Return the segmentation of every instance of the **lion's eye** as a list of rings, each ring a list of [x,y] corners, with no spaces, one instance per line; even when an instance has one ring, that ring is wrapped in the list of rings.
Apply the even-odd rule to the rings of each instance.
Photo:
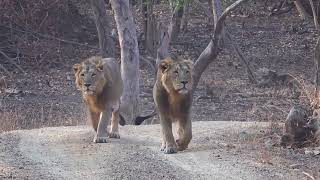
[[[178,71],[174,71],[175,74],[178,74]]]
[[[93,72],[92,77],[95,77],[97,75],[94,73]]]
[[[81,75],[83,78],[84,74],[84,73],[82,73]]]
[[[191,71],[186,71],[187,74],[191,73],[189,72]]]

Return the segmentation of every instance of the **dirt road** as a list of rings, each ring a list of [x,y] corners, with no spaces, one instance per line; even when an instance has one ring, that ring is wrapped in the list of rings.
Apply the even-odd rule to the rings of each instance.
[[[110,143],[102,144],[92,144],[94,134],[90,127],[84,126],[47,128],[39,129],[7,132],[0,135],[0,179],[99,179],[302,179],[307,177],[300,168],[292,168],[293,162],[279,154],[270,154],[270,158],[265,148],[260,148],[259,141],[255,142],[259,134],[264,133],[268,127],[268,123],[240,122],[194,122],[193,127],[193,139],[187,150],[176,154],[166,155],[159,151],[160,143],[160,125],[130,126],[120,127],[121,139],[110,139]]]

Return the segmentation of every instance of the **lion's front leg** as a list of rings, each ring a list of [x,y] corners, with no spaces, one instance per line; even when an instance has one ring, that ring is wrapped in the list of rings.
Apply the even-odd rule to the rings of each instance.
[[[111,129],[109,133],[109,137],[112,138],[120,138],[119,132],[118,127],[119,129],[119,121],[120,117],[119,115],[120,103],[118,102],[117,104],[113,106],[113,109],[111,121]]]
[[[178,119],[178,139],[176,141],[178,148],[179,151],[185,150],[190,142],[192,138],[192,126],[191,121],[188,116],[184,119]]]
[[[97,132],[96,136],[95,136],[93,141],[96,143],[106,143],[107,141],[108,134],[107,127],[110,119],[111,113],[111,108],[108,107],[110,106],[107,106],[104,111],[103,111],[98,125]]]
[[[170,118],[162,115],[160,115],[160,120],[162,136],[163,140],[162,139],[162,144],[161,151],[164,151],[165,154],[170,154],[175,153],[177,152],[177,148],[172,131],[172,122]]]
[[[91,122],[91,124],[94,130],[97,131],[98,126],[100,117],[100,113],[98,113],[94,112],[89,109],[88,112],[89,110],[88,115],[89,113],[89,119]]]

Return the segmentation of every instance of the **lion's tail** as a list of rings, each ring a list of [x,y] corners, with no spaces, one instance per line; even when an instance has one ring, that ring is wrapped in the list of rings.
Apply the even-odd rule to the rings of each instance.
[[[120,117],[119,124],[122,126],[126,125],[126,122],[124,118],[120,113],[119,115]]]
[[[135,120],[134,125],[141,125],[142,124],[144,120],[148,119],[156,115],[157,113],[155,108],[152,113],[148,115],[144,116],[138,116]]]
[[[135,122],[134,120],[134,125],[141,125],[145,120],[150,118],[156,115],[157,113],[155,108],[153,111],[153,112],[148,115],[144,116],[140,116],[136,117]],[[122,126],[126,125],[126,121],[124,117],[120,114],[119,116],[120,116],[119,124]]]

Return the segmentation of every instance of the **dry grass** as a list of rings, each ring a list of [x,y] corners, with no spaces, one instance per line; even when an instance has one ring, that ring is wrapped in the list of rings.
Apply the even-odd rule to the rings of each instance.
[[[71,112],[66,111],[66,113],[58,112],[54,109],[52,103],[50,108],[41,107],[40,110],[36,109],[31,109],[33,110],[26,111],[20,108],[16,108],[10,109],[6,106],[4,101],[0,102],[0,132],[15,130],[24,129],[31,129],[44,127],[55,126],[65,126],[78,125],[82,125],[87,123],[87,117],[86,112],[83,107],[82,112],[78,112],[76,115],[70,111]]]

